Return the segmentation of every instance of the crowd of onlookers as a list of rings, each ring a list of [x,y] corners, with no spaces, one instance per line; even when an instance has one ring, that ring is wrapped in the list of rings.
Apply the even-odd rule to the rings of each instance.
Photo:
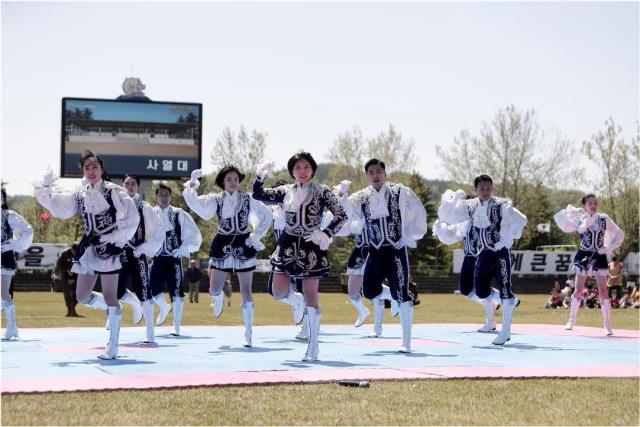
[[[640,291],[638,287],[638,283],[629,281],[624,284],[624,268],[622,263],[614,256],[609,266],[609,274],[607,286],[608,295],[611,302],[611,307],[624,309],[629,308],[640,308]],[[565,287],[561,289],[561,283],[559,279],[556,279],[553,288],[547,301],[544,308],[569,308],[571,303],[571,297],[574,291],[575,279],[567,279],[565,283]],[[586,283],[582,295],[582,308],[600,308],[600,300],[597,287],[595,280],[589,279]]]

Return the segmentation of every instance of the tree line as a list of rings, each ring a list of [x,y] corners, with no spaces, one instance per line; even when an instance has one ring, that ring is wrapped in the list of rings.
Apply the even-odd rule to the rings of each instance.
[[[427,210],[429,230],[437,217],[437,210],[443,190],[460,188],[473,195],[473,177],[483,173],[489,174],[494,179],[495,195],[509,198],[528,217],[528,225],[513,249],[530,249],[549,244],[578,244],[577,234],[563,234],[553,223],[553,214],[568,204],[579,205],[582,192],[574,188],[588,188],[599,197],[600,211],[608,213],[626,233],[625,241],[619,251],[622,258],[630,251],[638,251],[639,216],[638,211],[639,189],[638,175],[640,127],[636,126],[635,135],[628,142],[622,135],[622,129],[611,117],[578,150],[575,143],[555,129],[545,129],[540,124],[535,110],[521,111],[511,104],[499,111],[474,134],[465,129],[454,140],[453,146],[437,146],[436,152],[446,173],[442,180],[427,180],[414,170],[417,163],[414,140],[405,138],[392,124],[376,135],[365,137],[357,126],[337,135],[325,155],[329,162],[320,164],[314,181],[332,186],[344,179],[352,180],[351,193],[368,185],[363,167],[367,159],[375,157],[385,161],[390,181],[402,183],[412,188]],[[250,191],[258,166],[264,163],[267,140],[266,133],[241,127],[237,133],[227,127],[217,139],[209,159],[217,170],[228,164],[234,164],[247,175],[240,189]],[[10,199],[16,209],[34,228],[36,242],[68,243],[79,239],[83,231],[80,217],[65,221],[49,218],[32,196]],[[416,274],[442,274],[451,270],[453,247],[440,244],[430,231],[410,254],[410,261]],[[353,238],[335,238],[328,254],[336,272],[344,270],[349,255],[354,246]],[[198,256],[207,258],[211,239],[217,227],[216,220],[205,221],[193,214],[205,241]],[[173,205],[189,210],[182,198],[182,182],[168,181],[173,193]],[[214,183],[216,172],[203,177],[200,192],[220,192]],[[261,257],[266,259],[276,245],[272,233],[268,233]],[[273,185],[278,179],[293,182],[286,169],[277,170],[267,185]],[[148,189],[145,199],[154,204],[156,183]],[[550,234],[538,232],[537,224],[552,223]],[[581,167],[582,160],[588,161],[589,167]]]

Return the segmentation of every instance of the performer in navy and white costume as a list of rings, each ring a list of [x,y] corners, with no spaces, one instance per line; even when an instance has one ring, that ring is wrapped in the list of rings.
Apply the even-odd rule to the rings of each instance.
[[[611,219],[608,215],[597,212],[598,203],[594,194],[587,194],[582,199],[583,208],[575,208],[570,204],[564,209],[554,215],[554,219],[559,228],[565,233],[578,232],[580,237],[580,247],[574,258],[574,268],[576,275],[574,292],[571,298],[570,317],[564,329],[571,330],[576,323],[578,311],[582,301],[581,297],[586,279],[590,276],[595,277],[597,282],[604,325],[606,335],[613,335],[610,318],[611,314],[611,305],[607,290],[608,264],[608,259],[613,251],[621,245],[624,239],[624,233]]]
[[[268,205],[272,212],[272,229],[276,243],[277,242],[284,229],[286,224],[284,212],[281,205]],[[290,294],[295,296],[295,301],[301,301],[302,310],[304,313],[304,299],[302,293],[302,279],[291,277],[291,290]],[[301,322],[301,330],[296,334],[295,338],[301,340],[308,340],[309,336],[308,327],[308,322],[304,322],[304,317]],[[267,290],[269,294],[273,296],[272,284],[273,280],[273,272],[271,272],[267,284]],[[279,187],[288,183],[284,180],[277,180],[274,187]],[[292,305],[292,311],[294,311],[294,320],[295,318],[295,305]],[[280,301],[289,304],[288,300],[280,299]]]
[[[154,302],[150,284],[148,258],[153,256],[161,247],[164,241],[165,234],[162,222],[156,210],[148,203],[144,201],[138,193],[139,179],[136,175],[126,174],[123,182],[123,186],[135,204],[139,219],[139,224],[133,237],[125,246],[122,258],[122,269],[119,276],[118,291],[119,302],[131,305],[134,311],[134,323],[139,323],[143,317],[145,321],[145,335],[143,343],[148,344],[155,344],[154,321]],[[130,281],[135,293],[126,288]]]
[[[173,302],[173,331],[169,334],[179,337],[184,304],[183,275],[182,257],[188,257],[190,253],[198,251],[202,242],[201,234],[191,215],[180,208],[171,206],[171,188],[164,184],[160,184],[156,189],[156,197],[158,205],[154,208],[162,221],[165,234],[163,244],[156,253],[150,270],[150,280],[154,302],[161,308],[156,322],[156,326],[162,325],[172,308],[164,299],[163,290],[165,285],[172,296]]]
[[[465,194],[463,190],[452,191],[447,189],[442,197],[441,203],[438,213],[438,218],[433,226],[433,234],[444,244],[450,245],[463,241],[464,258],[459,277],[459,291],[472,301],[482,305],[485,311],[486,317],[485,324],[477,330],[486,333],[496,330],[495,312],[500,305],[500,292],[493,287],[488,298],[479,298],[474,289],[474,275],[476,260],[480,246],[480,231],[473,224],[473,215],[468,215],[462,220],[461,216],[450,215],[450,211],[456,211],[451,207],[457,204],[465,204],[468,210],[474,209],[478,202],[477,199],[465,200]]]
[[[367,229],[361,219],[352,219],[335,235],[342,236],[354,235],[355,240],[355,246],[347,262],[348,288],[348,294],[350,303],[355,307],[358,312],[358,316],[354,326],[358,327],[362,326],[369,315],[369,310],[365,307],[362,292],[362,286],[365,267],[369,252],[369,238],[367,233]],[[384,299],[393,301],[392,310],[394,317],[398,315],[398,304],[392,299],[388,286],[383,285],[382,296],[376,296],[372,301],[374,308],[374,330],[368,335],[371,337],[380,337],[382,334],[382,323],[384,312]],[[351,181],[344,180],[338,185],[334,187],[334,192],[343,204],[348,196],[348,191]]]
[[[296,183],[272,188],[264,188],[264,180],[270,175],[272,165],[260,171],[253,187],[253,197],[268,204],[282,204],[285,214],[286,226],[278,241],[271,259],[273,274],[273,294],[276,299],[293,298],[290,285],[291,277],[302,279],[307,313],[305,317],[309,327],[309,341],[307,351],[303,360],[308,361],[317,360],[319,351],[318,338],[321,316],[319,305],[318,290],[319,278],[329,276],[330,268],[327,252],[331,238],[347,221],[346,213],[336,197],[328,187],[310,182],[317,169],[317,164],[309,152],[299,152],[289,159],[287,166],[290,175],[295,179]],[[320,229],[324,209],[330,210],[335,217],[324,230]]]
[[[254,304],[252,292],[253,271],[256,267],[256,254],[265,247],[261,240],[268,231],[272,220],[271,210],[262,203],[254,199],[250,193],[239,191],[239,186],[245,177],[235,166],[228,165],[222,168],[215,178],[216,185],[222,189],[221,193],[198,196],[197,191],[199,184],[198,178],[202,176],[202,170],[194,170],[191,175],[191,180],[186,183],[183,196],[190,209],[208,222],[215,214],[218,224],[218,231],[211,243],[209,264],[212,269],[210,277],[210,293],[212,300],[214,317],[221,317],[224,305],[223,287],[230,273],[235,271],[238,277],[242,299],[242,310],[245,327],[245,347],[252,347],[252,331],[254,312]]]
[[[375,309],[380,307],[380,299],[384,298],[386,290],[382,283],[385,278],[389,281],[391,297],[398,303],[402,327],[402,343],[399,351],[407,353],[411,351],[411,332],[413,313],[413,296],[409,293],[408,280],[409,276],[408,247],[415,248],[417,240],[421,239],[427,231],[427,217],[425,208],[411,189],[401,184],[386,183],[385,163],[377,159],[370,159],[365,165],[365,171],[371,185],[351,195],[347,200],[348,211],[351,219],[362,221],[369,239],[369,252],[365,267],[363,279],[363,291],[365,297],[373,300]]]
[[[14,211],[8,208],[6,191],[3,187],[1,190],[1,228],[2,234],[1,245],[1,289],[2,309],[4,310],[6,322],[6,329],[2,339],[9,340],[12,338],[18,338],[18,332],[16,320],[14,303],[9,291],[12,278],[15,274],[17,266],[16,261],[16,253],[22,253],[31,246],[33,239],[33,230],[23,217]]]
[[[474,291],[478,298],[492,300],[492,293],[491,282],[494,278],[499,289],[503,316],[501,331],[492,343],[496,345],[502,345],[510,340],[510,333],[513,311],[520,302],[512,290],[511,275],[511,256],[510,251],[515,239],[519,239],[528,219],[517,209],[513,207],[509,199],[493,197],[492,179],[487,175],[482,174],[474,179],[474,186],[478,197],[469,201],[462,200],[460,191],[457,196],[448,198],[441,207],[442,211],[447,211],[443,216],[448,219],[450,224],[457,224],[468,220],[475,229],[470,231],[474,235],[470,238],[469,243],[477,246],[477,255],[474,270]],[[475,252],[470,248],[470,253]]]
[[[104,352],[97,357],[104,359],[114,359],[118,353],[118,343],[122,309],[117,299],[118,275],[121,268],[121,256],[125,245],[133,236],[138,226],[139,218],[133,201],[122,187],[104,180],[106,176],[102,159],[91,151],[85,150],[82,154],[80,163],[84,176],[81,186],[69,193],[55,190],[53,186],[54,180],[52,172],[48,172],[36,189],[36,196],[39,203],[55,217],[62,219],[68,219],[79,213],[84,221],[84,235],[79,244],[73,261],[72,272],[78,274],[76,293],[77,300],[88,307],[107,310],[110,338]],[[101,277],[102,294],[93,291],[99,273]]]

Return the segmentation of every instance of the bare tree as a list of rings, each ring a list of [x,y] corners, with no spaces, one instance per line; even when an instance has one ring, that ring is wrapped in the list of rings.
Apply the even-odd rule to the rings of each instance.
[[[236,165],[248,178],[242,183],[241,187],[246,190],[250,188],[251,183],[255,177],[257,167],[264,162],[264,155],[266,147],[266,135],[254,129],[249,135],[242,124],[237,135],[233,133],[229,127],[225,128],[222,134],[216,141],[211,157],[211,161],[216,168],[220,169],[226,165]]]
[[[638,246],[638,233],[639,229],[638,216],[639,181],[640,143],[640,127],[636,124],[636,135],[632,138],[630,143],[626,143],[622,136],[622,128],[610,117],[605,123],[605,131],[601,130],[592,135],[591,140],[583,142],[583,152],[594,164],[601,174],[590,182],[599,194],[604,196],[603,204],[612,218],[627,234],[621,250],[624,255],[629,250]]]
[[[556,130],[545,131],[540,128],[535,110],[519,111],[514,105],[510,105],[498,111],[491,123],[484,123],[479,136],[473,136],[465,129],[454,140],[453,147],[436,146],[436,151],[441,160],[449,178],[460,183],[472,183],[475,176],[484,173],[493,177],[498,191],[502,195],[509,197],[517,204],[523,197],[528,185],[556,187],[560,182],[566,183],[568,179],[574,179],[580,172],[577,168],[567,166],[566,160],[571,158],[576,154],[571,142]]]
[[[365,140],[358,126],[354,126],[352,130],[339,135],[330,149],[327,158],[336,165],[331,168],[330,177],[331,181],[338,181],[344,179],[352,180],[352,188],[358,188],[367,185],[366,177],[363,168],[366,161],[371,158],[377,158],[385,162],[388,172],[399,171],[409,171],[413,169],[416,163],[416,157],[414,151],[414,144],[412,140],[403,140],[402,135],[390,124],[388,129],[374,137]]]

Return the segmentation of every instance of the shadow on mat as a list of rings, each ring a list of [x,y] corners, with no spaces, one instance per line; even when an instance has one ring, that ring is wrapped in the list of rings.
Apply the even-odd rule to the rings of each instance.
[[[130,348],[165,348],[178,347],[178,345],[174,344],[167,344],[149,343],[145,343],[141,341],[137,342],[136,342],[124,344],[120,344],[119,347]],[[104,347],[100,347],[99,349],[103,348]]]
[[[176,336],[168,334],[164,334],[160,335],[156,334],[156,337],[162,338],[173,339],[183,340],[194,339],[212,339],[215,337],[207,336],[198,336],[182,335]]]
[[[471,346],[471,348],[479,349],[498,350],[503,350],[511,348],[522,350],[536,351],[540,350],[545,351],[583,351],[586,349],[573,349],[554,347],[538,346],[530,344],[508,343],[504,345],[493,345],[493,344],[485,346]]]
[[[310,362],[302,361],[289,361],[281,363],[282,365],[291,367],[300,368],[307,368],[315,366],[326,366],[340,368],[352,367],[363,366],[374,366],[371,364],[363,364],[353,363],[341,361],[328,361],[318,360],[316,361],[308,361]]]
[[[249,347],[243,347],[245,346],[237,347],[233,347],[227,345],[219,347],[219,351],[211,351],[207,353],[223,353],[227,352],[250,353],[264,353],[282,351],[291,351],[295,349],[291,348],[278,348],[256,347],[257,346]]]
[[[100,359],[96,357],[95,359],[88,359],[79,361],[61,362],[52,363],[51,366],[64,367],[73,367],[79,365],[93,365],[110,366],[133,365],[145,365],[156,364],[157,362],[153,361],[133,360],[129,360],[125,358],[118,358],[111,360],[106,360]]]
[[[416,352],[406,353],[402,353],[398,351],[388,350],[382,350],[371,353],[367,353],[363,356],[372,356],[376,357],[388,355],[396,355],[402,357],[426,357],[441,358],[445,358],[460,357],[460,355],[448,354],[431,354]]]

